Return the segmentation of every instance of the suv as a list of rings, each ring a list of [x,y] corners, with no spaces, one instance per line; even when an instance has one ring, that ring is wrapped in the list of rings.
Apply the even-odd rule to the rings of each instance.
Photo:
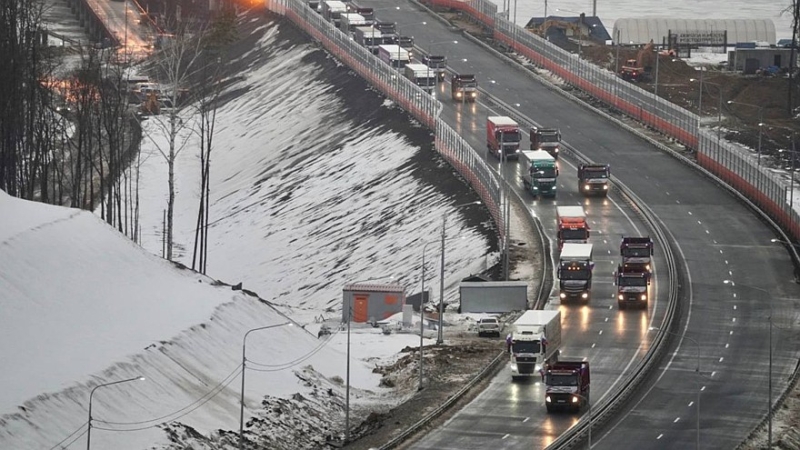
[[[477,321],[478,331],[478,336],[482,337],[486,335],[492,335],[498,337],[500,336],[500,326],[499,321],[495,318],[482,318]]]

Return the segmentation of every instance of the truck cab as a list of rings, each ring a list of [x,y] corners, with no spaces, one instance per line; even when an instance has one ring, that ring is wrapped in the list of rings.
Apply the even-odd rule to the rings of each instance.
[[[522,168],[522,176],[523,184],[528,191],[534,196],[556,197],[558,170],[555,159],[550,153],[540,150],[535,151],[521,151],[519,161]]]
[[[607,196],[610,185],[609,181],[610,175],[610,166],[606,164],[580,164],[578,168],[579,191],[585,195],[598,195]]]
[[[422,62],[430,68],[436,73],[437,78],[437,82],[444,82],[447,63],[447,60],[445,56],[437,55],[425,55]]]
[[[619,309],[625,309],[630,306],[642,309],[647,309],[649,297],[648,291],[648,287],[650,283],[650,274],[627,268],[621,263],[615,273],[615,284],[617,288],[617,299]]]
[[[499,159],[518,159],[518,155],[520,151],[521,132],[518,123],[509,117],[505,116],[489,116],[487,119],[487,147],[490,153]]]
[[[561,249],[565,243],[587,243],[590,236],[590,232],[584,209],[580,206],[557,206],[556,210],[558,226],[557,238],[558,242],[558,248]]]
[[[478,84],[474,74],[454,74],[451,79],[451,96],[453,100],[460,102],[472,102],[476,101],[478,93]]]
[[[592,276],[594,265],[592,258],[593,244],[584,243],[565,243],[562,248],[559,258],[558,274],[560,291],[559,296],[562,302],[577,300],[587,303],[591,300]]]
[[[558,159],[560,149],[561,135],[560,130],[556,128],[549,128],[531,127],[530,134],[531,150],[543,150],[551,154],[556,159]]]
[[[396,45],[398,36],[397,35],[397,31],[396,24],[392,22],[382,22],[376,20],[373,26],[381,32],[383,40],[383,44],[390,45]]]
[[[562,359],[546,366],[544,374],[546,388],[545,401],[547,412],[563,409],[578,412],[590,402],[590,370],[588,361],[582,360]]]
[[[355,32],[356,27],[361,27],[368,26],[363,16],[359,14],[353,13],[341,13],[340,16],[340,21],[339,26],[340,30],[346,34],[351,35],[351,33]]]
[[[512,325],[512,331],[509,342],[510,364],[512,380],[541,376],[541,370],[547,364],[557,361],[561,342],[561,319],[560,310],[527,310]]]
[[[410,58],[413,58],[415,53],[414,48],[414,40],[413,36],[405,36],[399,35],[396,44],[408,52]]]

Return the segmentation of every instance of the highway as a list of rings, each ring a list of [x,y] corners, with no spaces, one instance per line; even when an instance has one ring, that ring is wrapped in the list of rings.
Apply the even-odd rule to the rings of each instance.
[[[701,390],[700,431],[701,448],[734,448],[766,414],[769,356],[767,318],[771,313],[786,329],[797,321],[795,302],[800,290],[792,281],[792,263],[783,248],[769,242],[774,233],[740,201],[694,169],[531,78],[522,70],[511,66],[410,3],[400,2],[401,11],[388,10],[389,2],[370,1],[380,19],[397,22],[401,34],[412,35],[421,49],[433,43],[457,40],[458,44],[437,44],[437,53],[446,53],[452,71],[476,74],[482,87],[523,115],[545,126],[560,126],[566,142],[597,162],[610,162],[615,176],[633,190],[653,210],[675,239],[680,257],[687,266],[690,283],[682,288],[681,321],[674,349],[651,382],[607,430],[594,433],[593,448],[692,448],[697,442],[697,388]],[[502,371],[487,390],[449,421],[416,444],[413,448],[481,448],[493,445],[505,448],[542,448],[577,419],[570,415],[544,416],[540,385],[510,385],[508,371]],[[587,308],[567,308],[564,317],[565,355],[589,355],[593,369],[593,401],[597,401],[618,375],[647,345],[652,327],[659,327],[659,304],[653,304],[654,316],[628,311],[618,312],[608,299],[611,286],[598,282],[597,291],[608,288]],[[585,203],[588,215],[594,219],[596,254],[614,253],[618,234],[632,230],[620,211],[596,198]],[[463,108],[442,97],[445,119],[479,151],[485,149],[485,111],[479,106]],[[775,398],[784,388],[798,358],[790,331],[773,331],[785,339],[773,339],[773,393]],[[575,204],[580,200],[569,196],[575,173],[562,165],[557,204]],[[529,199],[533,211],[547,224],[547,208]],[[599,279],[609,266],[599,263],[595,271]],[[700,374],[695,373],[699,353]],[[723,280],[734,280],[735,287]]]

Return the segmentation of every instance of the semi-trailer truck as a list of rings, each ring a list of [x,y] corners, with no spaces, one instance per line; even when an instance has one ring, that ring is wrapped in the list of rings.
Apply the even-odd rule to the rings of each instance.
[[[445,56],[439,55],[425,55],[422,62],[425,64],[435,72],[437,77],[437,81],[440,82],[444,81],[446,72],[447,60]]]
[[[478,84],[475,75],[471,74],[454,74],[451,79],[451,96],[453,100],[460,102],[475,102],[478,95]]]
[[[556,197],[558,170],[555,159],[550,153],[540,150],[534,151],[520,151],[519,161],[522,168],[522,178],[524,187],[534,196]]]
[[[487,147],[490,153],[499,159],[518,159],[518,154],[520,150],[521,133],[518,123],[509,117],[505,116],[489,116],[487,119]]]
[[[437,83],[436,80],[436,75],[434,71],[424,64],[412,63],[410,64],[406,64],[404,69],[406,78],[407,78],[419,86],[428,93],[433,92]]]
[[[559,262],[558,273],[560,292],[559,296],[562,302],[566,302],[572,300],[579,300],[587,303],[591,300],[592,273],[594,265],[592,258],[593,245],[588,243],[565,243],[562,248],[559,257]]]
[[[401,69],[410,62],[410,58],[408,52],[404,49],[397,45],[391,45],[383,44],[378,47],[378,55],[380,59],[388,64],[392,67],[399,69]]]
[[[564,409],[577,412],[590,403],[590,370],[588,360],[560,359],[556,362],[545,367],[545,404],[548,412]]]
[[[362,27],[356,27],[353,34],[355,41],[366,48],[374,54],[378,55],[378,47],[383,44],[382,32],[370,26],[364,26]]]
[[[560,310],[527,310],[513,323],[510,338],[510,365],[512,380],[537,376],[542,376],[542,370],[545,364],[557,361],[559,349],[561,344],[561,319]]]
[[[651,259],[654,247],[652,239],[649,236],[639,237],[626,236],[622,238],[620,245],[620,252],[622,259],[622,265],[631,271],[636,271],[648,274],[652,272],[651,265]]]
[[[637,269],[627,268],[621,263],[615,273],[615,283],[617,290],[617,299],[619,309],[625,309],[630,306],[642,309],[647,308],[649,299],[648,291],[648,287],[650,283],[650,273],[641,272]]]
[[[579,206],[557,206],[556,209],[558,230],[557,235],[559,249],[561,249],[565,243],[586,243],[590,235],[589,227],[583,207]]]

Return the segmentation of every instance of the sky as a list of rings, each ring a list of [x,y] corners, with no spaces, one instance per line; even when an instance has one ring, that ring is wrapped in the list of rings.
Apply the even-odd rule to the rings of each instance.
[[[23,201],[0,193],[0,324],[0,354],[4,355],[3,392],[0,396],[0,448],[29,449],[80,448],[86,445],[89,393],[98,384],[145,377],[94,391],[92,443],[95,448],[168,448],[166,427],[178,441],[176,448],[199,444],[188,427],[212,439],[223,439],[217,429],[237,431],[243,333],[256,327],[291,323],[251,334],[247,341],[248,369],[246,388],[247,417],[268,417],[271,403],[295,410],[329,408],[329,427],[341,429],[347,347],[346,333],[339,331],[328,340],[316,338],[322,317],[335,326],[340,319],[343,284],[374,278],[401,283],[409,294],[419,288],[422,251],[428,251],[427,281],[438,298],[438,247],[443,217],[447,216],[447,297],[453,299],[458,279],[480,271],[496,259],[487,238],[488,213],[465,217],[451,205],[477,199],[447,166],[431,162],[430,133],[374,92],[313,45],[289,43],[273,26],[261,26],[256,46],[234,63],[248,67],[229,89],[242,94],[219,109],[212,169],[212,204],[208,277],[176,267],[159,258],[161,217],[166,197],[166,164],[157,149],[163,142],[156,118],[147,119],[141,172],[142,230],[143,249],[120,235],[92,213]],[[374,365],[394,362],[402,348],[419,346],[418,333],[382,334],[379,328],[355,326],[351,334],[351,372],[353,420],[375,405],[390,406],[403,396],[379,387],[380,375],[372,373]],[[176,238],[177,260],[190,265],[199,169],[197,153],[191,136],[177,163]],[[296,415],[290,419],[308,421],[300,426],[286,418],[256,423],[264,436],[320,427],[313,416]],[[214,281],[243,285],[259,294],[265,302]],[[293,448],[304,444],[300,435],[292,442],[265,444],[270,448]],[[326,386],[334,392],[329,402],[319,399]]]

